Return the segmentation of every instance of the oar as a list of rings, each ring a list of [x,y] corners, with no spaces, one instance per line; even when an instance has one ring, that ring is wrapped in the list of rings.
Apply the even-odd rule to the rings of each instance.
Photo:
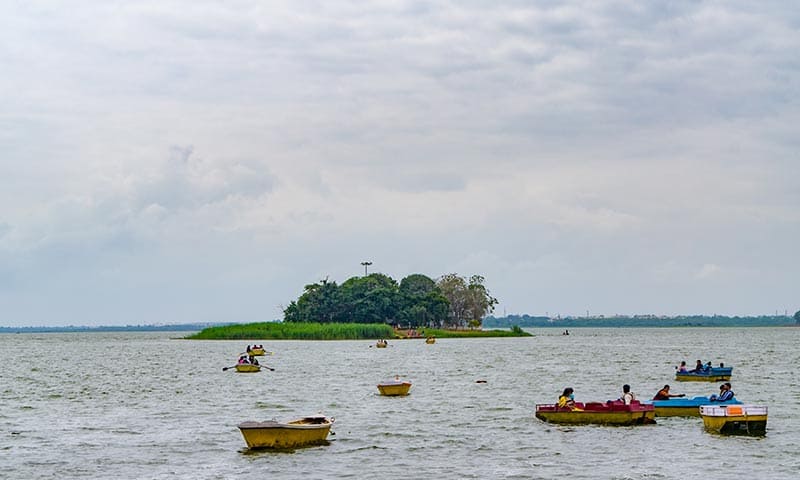
[[[222,371],[226,371],[228,370],[236,367],[235,365],[233,366],[227,367],[223,367]]]
[[[275,369],[267,366],[265,365],[259,364],[258,366],[262,368],[265,368],[271,371],[275,371]]]

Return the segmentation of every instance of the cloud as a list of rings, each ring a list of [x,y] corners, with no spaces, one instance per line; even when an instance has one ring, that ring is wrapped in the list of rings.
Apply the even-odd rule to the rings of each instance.
[[[65,5],[20,4],[0,8],[0,101],[4,106],[0,119],[0,270],[15,272],[5,284],[27,298],[71,296],[66,313],[101,323],[110,310],[64,289],[66,284],[99,291],[144,318],[157,311],[176,319],[256,318],[267,305],[286,304],[304,284],[323,274],[342,281],[366,255],[395,278],[422,271],[433,276],[462,268],[486,275],[488,288],[517,312],[578,311],[692,313],[706,308],[733,313],[770,312],[793,297],[789,272],[800,267],[791,240],[800,234],[797,151],[798,11],[784,1],[635,3],[614,1],[524,2],[306,2],[187,2],[176,1],[117,4],[78,1]],[[25,322],[47,322],[47,312],[7,295],[0,306]],[[215,298],[217,291],[230,296],[189,309],[193,297]],[[151,308],[135,299],[144,290],[154,299]]]
[[[719,266],[712,264],[704,264],[699,271],[695,275],[697,279],[705,279],[710,278],[719,274],[723,270]]]

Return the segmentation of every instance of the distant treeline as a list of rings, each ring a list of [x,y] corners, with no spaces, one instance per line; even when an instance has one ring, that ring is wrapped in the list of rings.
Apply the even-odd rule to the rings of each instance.
[[[207,327],[216,326],[229,325],[230,321],[225,323],[193,323],[161,325],[136,325],[114,326],[60,326],[50,327],[46,326],[6,327],[0,326],[0,333],[56,333],[79,332],[136,332],[159,331],[199,331]]]
[[[554,318],[543,316],[531,316],[526,315],[510,315],[503,317],[488,316],[483,321],[483,328],[510,328],[515,325],[522,327],[554,327],[561,328],[584,327],[731,327],[783,326],[796,324],[795,319],[787,315],[765,316],[752,316],[742,317],[692,315],[688,316],[662,317],[650,315],[598,317],[572,317]]]

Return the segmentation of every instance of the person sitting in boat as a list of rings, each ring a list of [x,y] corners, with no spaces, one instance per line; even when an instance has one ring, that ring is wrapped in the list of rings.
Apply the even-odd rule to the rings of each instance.
[[[247,356],[243,354],[244,355],[240,355],[240,356],[237,363],[240,364],[246,364],[248,363]]]
[[[574,395],[574,390],[568,387],[564,389],[562,395],[558,399],[558,408],[567,408],[571,410],[575,408]]]
[[[702,373],[704,368],[703,364],[701,360],[697,360],[695,368],[689,371],[688,373]]]
[[[248,343],[246,350],[247,353],[249,354],[251,351],[251,347]]]
[[[732,390],[732,385],[728,382],[720,385],[720,390],[721,390],[719,395],[712,394],[709,398],[710,401],[715,402],[724,402],[733,399],[735,394]]]
[[[630,405],[632,401],[636,400],[636,397],[634,393],[630,391],[630,385],[626,384],[624,385],[623,386],[623,394],[620,400],[623,401],[625,405]]]
[[[678,368],[678,373],[686,373],[688,372],[687,368],[686,361],[681,361],[680,366],[676,368]]]
[[[653,400],[667,400],[674,397],[684,397],[686,394],[670,394],[670,385],[664,385],[664,387],[658,391],[656,395],[653,398]]]
[[[248,362],[253,365],[259,365],[258,360],[252,355],[250,355],[248,359]]]
[[[712,368],[712,362],[710,361],[708,361],[703,368],[703,372],[710,372]]]

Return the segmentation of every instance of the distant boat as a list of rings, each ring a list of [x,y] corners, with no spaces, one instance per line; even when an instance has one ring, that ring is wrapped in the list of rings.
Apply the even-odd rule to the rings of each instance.
[[[733,367],[713,367],[705,371],[697,372],[676,372],[675,381],[704,381],[708,382],[727,381],[731,378]]]
[[[436,338],[432,336],[430,336],[426,338],[425,343],[428,344],[433,344],[436,342]]]
[[[767,412],[767,406],[745,405],[730,405],[726,406],[704,405],[700,407],[700,414],[703,419],[705,429],[710,432],[726,435],[739,435],[762,436],[766,434]]]
[[[535,416],[546,422],[561,424],[593,424],[629,426],[634,425],[655,424],[655,410],[653,404],[644,404],[634,400],[630,405],[626,405],[621,401],[609,401],[605,403],[595,402],[582,403],[576,402],[573,409],[560,407],[556,404],[537,404]]]
[[[700,407],[703,405],[735,405],[743,403],[734,398],[725,402],[711,402],[708,397],[702,396],[697,396],[691,399],[677,398],[673,398],[666,400],[655,400],[643,402],[644,403],[652,403],[655,408],[655,417],[685,416],[696,417],[700,417]]]
[[[253,373],[261,371],[261,365],[245,364],[238,364],[235,366],[238,373]]]
[[[246,443],[249,448],[261,448],[288,449],[311,445],[318,445],[327,443],[327,438],[334,419],[319,415],[300,418],[284,423],[280,423],[274,420],[263,422],[247,421],[238,425]]]
[[[377,387],[381,395],[388,396],[403,396],[408,395],[412,384],[413,383],[396,379],[383,382],[377,385]]]
[[[376,342],[376,348],[385,348],[388,346],[388,342],[384,340],[378,340],[380,341]]]
[[[251,355],[256,356],[265,356],[265,352],[264,348],[258,347],[260,348],[251,348],[248,353]]]

